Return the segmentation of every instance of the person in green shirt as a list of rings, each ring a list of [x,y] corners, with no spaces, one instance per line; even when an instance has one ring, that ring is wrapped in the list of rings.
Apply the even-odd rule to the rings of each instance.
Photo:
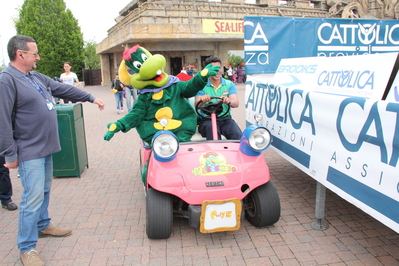
[[[234,83],[222,77],[223,71],[222,67],[218,74],[218,75],[209,77],[206,85],[203,90],[198,92],[195,98],[195,105],[200,101],[203,103],[210,101],[212,96],[221,97],[224,104],[230,104],[231,108],[237,108],[239,105],[239,101],[236,87]],[[237,123],[232,118],[230,111],[226,116],[217,118],[218,134],[218,138],[221,139],[221,134],[230,140],[238,140],[241,138],[242,132]],[[213,140],[211,120],[207,118],[203,118],[199,123],[199,127],[198,130],[200,134],[208,140]],[[214,66],[221,66],[221,59],[215,56],[211,56],[205,60],[205,65],[211,64]],[[227,106],[223,106],[223,108],[227,108]],[[217,101],[215,98],[213,101]]]

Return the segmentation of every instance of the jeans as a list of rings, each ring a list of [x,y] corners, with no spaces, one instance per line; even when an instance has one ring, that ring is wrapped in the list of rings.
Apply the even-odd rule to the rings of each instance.
[[[38,232],[47,229],[50,224],[50,220],[48,213],[49,199],[53,176],[53,169],[52,154],[45,157],[22,162],[19,163],[19,172],[22,185],[24,189],[21,199],[18,221],[18,232],[17,243],[21,253],[24,253],[35,248],[38,240]]]
[[[10,178],[10,174],[9,169],[4,166],[5,162],[5,158],[2,156],[0,156],[0,195],[1,205],[5,205],[11,202],[11,197],[13,192],[12,189],[12,184]]]
[[[116,109],[119,110],[122,108],[123,108],[123,91],[119,91],[115,93],[116,105]]]
[[[242,132],[237,123],[232,119],[231,115],[229,115],[221,118],[217,118],[217,128],[218,138],[220,141],[222,135],[226,137],[226,139],[231,140],[240,140],[242,133]],[[206,137],[207,140],[213,140],[212,126],[211,119],[202,119],[200,123],[199,124],[198,132],[200,133],[202,137]]]
[[[133,106],[136,101],[137,97],[137,90],[133,88],[131,88],[127,86],[125,89],[126,95],[126,104],[128,111],[129,112],[130,112]],[[133,103],[132,105],[131,99],[133,96]]]

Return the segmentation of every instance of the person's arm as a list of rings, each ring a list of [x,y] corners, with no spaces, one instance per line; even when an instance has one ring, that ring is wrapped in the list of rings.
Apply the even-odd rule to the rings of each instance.
[[[231,82],[230,85],[228,97],[228,102],[230,102],[231,109],[232,108],[237,108],[239,105],[239,100],[237,92],[237,89],[234,83]]]
[[[17,99],[16,94],[16,88],[14,88],[12,78],[4,74],[0,76],[0,86],[5,90],[2,90],[2,95],[0,98],[0,124],[2,125],[2,129],[0,131],[0,156],[4,156],[6,161],[5,165],[7,168],[14,169],[18,166],[18,148],[13,136],[12,113],[14,103]]]
[[[137,100],[133,108],[130,112],[120,119],[113,123],[110,123],[107,125],[108,129],[104,136],[104,140],[108,141],[113,137],[115,133],[121,131],[125,133],[129,131],[129,130],[138,126],[143,122],[146,116],[149,105],[149,102],[146,96],[140,95]]]
[[[78,78],[75,78],[75,86],[78,87],[80,86],[80,82]]]
[[[73,73],[74,82],[74,86],[79,87],[80,85],[79,79],[78,78],[76,74],[77,73]]]
[[[231,108],[235,108],[239,107],[239,99],[237,94],[231,94],[233,95],[229,95],[228,99],[229,98]]]
[[[125,88],[125,86],[120,80],[119,85],[122,89],[123,91]]]
[[[44,87],[51,89],[51,94],[61,98],[65,98],[70,100],[84,102],[88,101],[94,103],[98,105],[100,110],[103,110],[105,105],[100,99],[96,99],[96,97],[85,91],[72,85],[61,83],[54,80],[48,77],[41,73],[35,72],[34,77],[38,79],[42,83]]]
[[[221,67],[217,66],[213,66],[209,63],[203,70],[199,72],[191,79],[185,82],[181,82],[175,83],[181,93],[179,94],[185,98],[190,98],[196,96],[198,96],[198,94],[206,85],[208,81],[208,77],[217,75]]]

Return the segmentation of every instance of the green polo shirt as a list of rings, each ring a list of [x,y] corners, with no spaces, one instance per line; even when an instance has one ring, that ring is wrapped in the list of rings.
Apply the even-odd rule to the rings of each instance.
[[[229,97],[230,95],[237,94],[237,90],[235,84],[232,82],[223,78],[221,78],[221,83],[217,89],[212,83],[211,83],[209,79],[206,85],[203,90],[199,91],[196,96],[208,95],[212,97],[220,97],[222,96]],[[228,108],[226,105],[223,105],[224,111]],[[214,100],[210,100],[213,101],[217,101],[215,98]],[[230,111],[229,113],[226,115],[230,115]]]

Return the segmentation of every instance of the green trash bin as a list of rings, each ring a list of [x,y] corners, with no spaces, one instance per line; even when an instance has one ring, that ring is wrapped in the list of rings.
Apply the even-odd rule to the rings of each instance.
[[[61,151],[53,154],[53,176],[56,177],[77,176],[80,178],[80,176],[86,166],[88,169],[88,161],[86,141],[84,125],[83,108],[82,103],[77,103],[75,104],[57,104],[56,107],[58,123],[58,130],[61,147]]]

